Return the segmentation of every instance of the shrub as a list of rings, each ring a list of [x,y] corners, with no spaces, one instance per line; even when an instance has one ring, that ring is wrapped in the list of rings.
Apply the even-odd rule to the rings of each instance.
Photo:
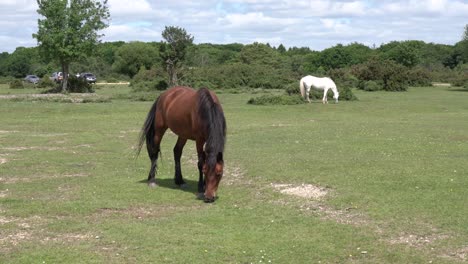
[[[430,73],[427,69],[421,68],[413,68],[415,69],[411,69],[408,73],[408,84],[412,86],[422,87],[425,86],[432,86],[432,78]]]
[[[154,67],[147,71],[143,66],[139,72],[135,75],[133,79],[130,83],[130,87],[132,87],[133,91],[138,92],[145,91],[164,90],[168,88],[168,84],[166,78],[166,74],[160,68]]]
[[[358,87],[358,88],[363,90],[366,91],[375,91],[382,90],[381,84],[380,86],[376,81],[369,80],[371,81],[360,81]]]
[[[74,76],[70,76],[68,80],[68,91],[72,93],[93,93],[94,91],[93,87],[83,78],[78,78]]]
[[[338,88],[339,90],[339,95],[340,93],[339,100],[342,101],[354,101],[359,99],[353,94],[352,89],[347,86],[342,86]]]
[[[0,76],[0,84],[9,84],[16,79],[12,78],[14,77],[9,76]]]
[[[94,89],[93,88],[86,80],[82,78],[78,78],[74,76],[70,76],[68,79],[68,83],[67,88],[68,92],[73,93],[94,93]],[[47,94],[52,93],[60,93],[62,92],[62,88],[61,84],[59,84],[54,87],[43,92]]]
[[[299,81],[296,83],[291,83],[287,85],[285,90],[287,94],[291,96],[291,95],[295,95],[299,94],[300,95]]]
[[[409,73],[408,68],[390,60],[383,60],[375,57],[370,59],[366,62],[362,64],[353,66],[351,72],[358,78],[360,82],[358,86],[361,90],[364,86],[363,81],[377,81],[378,83],[382,83],[382,89],[388,91],[406,91],[408,86],[408,77]]]
[[[24,85],[22,81],[20,80],[14,79],[16,80],[11,81],[9,85],[9,88],[12,89],[23,89],[24,87]]]
[[[56,84],[51,80],[47,77],[42,77],[44,78],[41,78],[37,85],[38,88],[48,88],[56,86]]]
[[[150,91],[159,90],[164,90],[168,88],[168,85],[166,81],[164,80],[155,80],[153,81],[148,81],[132,82],[131,81],[130,86],[134,92]]]
[[[263,96],[252,98],[247,102],[248,104],[259,105],[292,105],[305,103],[301,96],[275,95],[263,95]]]

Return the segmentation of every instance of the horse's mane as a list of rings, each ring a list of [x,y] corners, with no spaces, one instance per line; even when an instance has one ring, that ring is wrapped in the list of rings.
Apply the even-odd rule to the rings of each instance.
[[[217,160],[217,155],[224,152],[224,147],[226,139],[226,123],[223,111],[221,107],[218,102],[215,102],[207,88],[201,88],[198,92],[198,114],[200,118],[200,122],[202,122],[208,134],[205,146],[205,151],[207,155],[207,159],[206,162],[208,166],[208,169],[213,169],[216,164]]]

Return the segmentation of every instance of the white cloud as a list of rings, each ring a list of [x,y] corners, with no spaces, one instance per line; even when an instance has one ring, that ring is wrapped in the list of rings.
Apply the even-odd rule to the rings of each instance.
[[[119,16],[134,15],[144,15],[148,14],[152,12],[152,8],[149,2],[145,0],[134,0],[130,1],[124,0],[109,0],[108,4],[110,13],[113,15]]]
[[[287,46],[305,46],[319,50],[341,43],[360,42],[366,44],[380,44],[395,40],[417,39],[429,42],[453,44],[459,41],[464,27],[467,23],[468,0],[384,0],[380,1],[366,0],[299,0],[295,1],[279,0],[211,0],[199,1],[177,0],[136,0],[132,1],[116,0],[108,0],[111,16],[109,28],[104,30],[104,41],[124,40],[125,41],[161,41],[161,32],[165,26],[178,26],[186,29],[188,33],[195,37],[195,42],[225,43],[238,42],[246,44],[257,41],[269,43],[276,46],[280,43]],[[0,36],[1,42],[0,51],[13,51],[18,45],[33,46],[37,43],[31,36],[37,29],[37,4],[35,0],[0,0]]]

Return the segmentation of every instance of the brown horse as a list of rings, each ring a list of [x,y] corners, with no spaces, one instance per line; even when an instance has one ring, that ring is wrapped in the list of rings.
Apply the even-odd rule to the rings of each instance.
[[[199,174],[198,189],[199,196],[204,197],[204,202],[214,202],[216,198],[216,192],[223,173],[223,154],[226,137],[226,123],[223,111],[219,101],[215,94],[204,87],[197,91],[189,87],[178,87],[170,88],[158,97],[149,111],[141,133],[138,149],[140,151],[145,140],[151,163],[148,179],[148,184],[152,187],[156,186],[155,176],[157,168],[157,161],[160,150],[160,143],[165,132],[168,128],[179,137],[173,150],[175,163],[175,184],[183,187],[185,183],[182,176],[180,161],[183,149],[188,139],[195,140],[197,149]]]

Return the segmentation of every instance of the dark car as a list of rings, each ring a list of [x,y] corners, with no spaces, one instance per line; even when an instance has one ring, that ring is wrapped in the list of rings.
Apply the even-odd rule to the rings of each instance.
[[[84,79],[89,83],[96,83],[96,78],[94,74],[90,73],[83,73],[79,76]]]
[[[40,81],[40,78],[38,76],[34,75],[27,75],[24,79],[25,82],[28,82],[36,84]]]

